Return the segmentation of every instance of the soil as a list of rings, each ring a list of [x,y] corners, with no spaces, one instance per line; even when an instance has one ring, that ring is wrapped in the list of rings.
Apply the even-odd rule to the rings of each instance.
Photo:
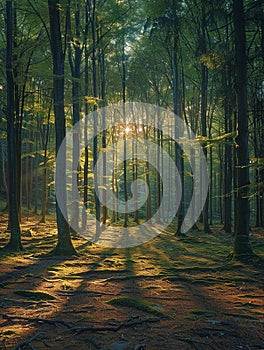
[[[264,283],[263,264],[258,262],[247,264],[231,261],[227,258],[232,248],[232,236],[221,231],[219,227],[215,227],[211,235],[197,230],[189,233],[186,237],[178,238],[173,235],[173,227],[149,242],[135,248],[123,249],[106,248],[89,242],[77,236],[72,237],[74,245],[80,254],[78,257],[52,257],[47,255],[56,244],[56,224],[53,218],[49,217],[46,224],[39,224],[39,216],[31,216],[23,220],[22,229],[24,251],[19,254],[1,254],[0,289],[1,316],[0,321],[0,349],[70,349],[89,350],[98,349],[105,350],[206,349],[264,349]],[[260,256],[264,257],[263,231],[254,229],[251,234],[251,241],[254,252]],[[3,214],[0,218],[0,247],[4,246],[8,240],[7,225],[7,217]]]

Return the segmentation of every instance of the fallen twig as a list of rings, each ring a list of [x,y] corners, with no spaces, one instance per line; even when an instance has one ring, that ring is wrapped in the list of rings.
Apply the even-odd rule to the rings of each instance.
[[[60,320],[52,320],[40,318],[34,318],[19,316],[17,316],[3,315],[2,318],[11,321],[18,320],[22,320],[30,322],[44,323],[52,325],[56,325],[59,324],[64,326],[69,329],[73,327],[64,321]]]
[[[139,320],[126,323],[119,324],[118,326],[113,327],[109,326],[101,327],[74,327],[69,330],[74,331],[75,331],[75,335],[86,331],[91,332],[100,332],[109,331],[116,332],[121,329],[123,328],[127,328],[139,325],[146,323],[153,323],[160,322],[161,319],[159,318],[146,318],[148,319]]]
[[[211,344],[204,342],[196,340],[192,338],[187,338],[175,335],[174,334],[174,338],[181,341],[189,343],[193,343],[202,344],[207,346],[214,350],[216,350],[216,348],[214,348]]]
[[[47,334],[43,332],[39,332],[37,333],[31,337],[28,341],[25,341],[19,344],[13,348],[11,349],[14,350],[19,350],[26,346],[33,350],[35,350],[35,349],[31,343],[37,338],[41,335],[44,334],[42,335]]]

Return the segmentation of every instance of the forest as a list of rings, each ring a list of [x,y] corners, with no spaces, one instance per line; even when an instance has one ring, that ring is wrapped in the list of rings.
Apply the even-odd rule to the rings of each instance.
[[[259,0],[0,0],[0,300],[0,349],[98,349],[102,350],[209,349],[264,349],[264,276],[264,4]]]

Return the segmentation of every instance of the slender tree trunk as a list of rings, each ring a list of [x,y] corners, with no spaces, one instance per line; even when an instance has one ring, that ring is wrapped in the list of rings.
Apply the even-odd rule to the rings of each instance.
[[[219,208],[220,218],[220,222],[222,225],[224,221],[223,218],[223,198],[222,200],[223,194],[223,174],[222,170],[224,165],[223,158],[223,154],[221,145],[219,145],[219,194],[218,192],[219,198]]]
[[[106,152],[106,139],[107,131],[105,130],[106,126],[106,118],[104,108],[102,111],[102,130],[103,128],[102,137],[102,143],[103,155],[102,153],[103,161],[103,190],[102,188],[103,194],[102,193],[103,199],[103,203],[106,203],[106,192],[107,194],[106,185],[106,169],[107,165]],[[105,63],[105,56],[104,49],[102,49],[100,55],[100,59],[101,81],[101,97],[103,105],[102,107],[106,107],[106,84]],[[103,205],[102,208],[102,224],[105,225],[108,217],[107,205]]]
[[[51,104],[48,111],[47,124],[43,129],[42,139],[44,152],[43,161],[43,167],[42,188],[42,209],[41,214],[42,216],[40,222],[45,224],[46,220],[47,208],[48,197],[47,193],[48,177],[48,146],[50,135],[50,124],[51,110],[52,106]]]
[[[124,173],[123,179],[124,177],[124,192],[125,210],[126,208],[124,215],[124,227],[128,227],[128,216],[127,203],[128,199],[127,186],[127,165],[126,156],[127,152],[126,131],[124,131],[124,165],[123,169]],[[125,117],[126,110],[125,112],[126,94],[126,78],[127,80],[126,73],[125,50],[125,38],[124,40],[122,50],[122,58],[121,56],[122,62],[122,88],[123,108],[123,117],[125,121],[126,115]]]
[[[113,143],[115,148],[114,149],[113,156],[112,160],[114,165],[114,170],[112,176],[112,189],[114,193],[115,191],[115,196],[113,196],[113,205],[114,211],[113,209],[111,221],[114,222],[118,221],[119,220],[118,205],[118,199],[119,193],[118,188],[117,169],[118,164],[117,163],[117,151],[115,143],[116,143],[116,139],[115,132],[116,134],[116,129],[114,128],[112,135],[112,143]]]
[[[97,108],[94,104],[94,121],[93,125],[94,127],[94,131],[93,156],[94,178],[94,197],[95,201],[96,219],[96,236],[98,239],[101,231],[100,226],[100,213],[101,209],[100,206],[100,202],[97,194],[98,192],[98,177],[97,172],[95,169],[98,157],[98,137],[97,133],[98,127],[98,119]],[[96,56],[97,46],[96,48],[97,43],[96,32],[96,0],[93,0],[92,15],[91,23],[92,39],[92,58],[93,90],[94,96],[96,100],[98,98],[97,91],[97,71],[96,60],[97,62]]]
[[[253,134],[254,148],[254,156],[256,160],[255,167],[255,181],[256,185],[255,208],[255,223],[256,227],[264,227],[264,209],[263,205],[264,201],[264,186],[263,188],[264,180],[264,168],[262,162],[264,158],[264,116],[263,112],[264,108],[264,100],[259,90],[261,85],[261,81],[262,77],[260,79],[256,79],[255,83],[252,89],[251,97],[252,103],[251,101],[252,106],[251,106],[253,117],[253,122],[254,130]],[[264,18],[262,18],[261,24],[263,59],[260,65],[262,65],[262,69],[264,70]],[[262,12],[263,16],[264,14],[263,10]]]
[[[41,223],[45,223],[46,222],[47,204],[47,150],[45,147],[44,152],[43,170],[43,174],[42,181],[43,182],[42,189],[42,216],[40,221]]]
[[[238,166],[236,152],[236,143],[235,145],[234,155],[233,164],[233,174],[234,172],[233,179],[234,197],[234,235],[236,231],[237,219],[237,186],[238,170]],[[237,126],[237,112],[236,108],[238,107],[235,107],[234,114],[234,126],[233,124],[234,130],[236,130]]]
[[[89,0],[87,0],[85,4],[85,26],[84,41],[85,63],[85,85],[84,89],[86,98],[88,97],[89,91],[89,58],[88,41],[89,19],[90,8],[89,5]],[[85,147],[85,151],[84,174],[84,209],[82,213],[82,229],[86,228],[87,222],[87,213],[86,211],[88,207],[88,184],[89,162],[89,156],[88,147]],[[89,113],[89,105],[87,101],[85,103],[85,116],[84,137],[84,141],[86,145],[88,141],[88,124],[87,117]]]
[[[20,98],[18,80],[18,70],[17,64],[13,64],[14,88],[14,101],[15,123],[16,150],[17,155],[16,158],[17,166],[16,164],[17,178],[17,203],[19,214],[19,221],[21,221],[22,214],[21,210],[22,202],[22,140],[21,136],[22,128],[22,115],[20,115]],[[16,52],[17,48],[17,1],[15,0],[13,3],[13,45],[14,47],[13,60],[15,63],[18,59]]]
[[[207,100],[208,78],[208,69],[203,62],[201,67],[202,73],[202,80],[201,85],[202,83],[201,89],[202,87],[201,106],[201,120],[202,136],[206,138],[207,136]],[[203,209],[203,219],[204,231],[205,233],[209,233],[211,232],[208,221],[209,198],[208,194]],[[202,3],[202,37],[203,47],[202,49],[203,53],[206,53],[206,36],[205,32],[206,32],[205,9],[205,5],[203,1]],[[207,150],[205,147],[204,150],[205,157],[207,160]]]
[[[38,146],[38,134],[36,133],[36,145],[35,162],[35,173],[34,180],[35,190],[34,203],[35,201],[34,210],[34,214],[38,214],[38,209],[39,191],[38,184],[39,178],[38,180],[39,172],[39,163]]]
[[[138,135],[137,126],[135,126],[136,140],[133,139],[133,150],[132,159],[133,157],[132,164],[133,179],[134,185],[133,191],[134,193],[134,223],[135,221],[138,225],[139,223],[139,210],[137,209],[138,201],[138,187],[135,182],[136,182],[138,175],[138,168],[137,151],[137,147],[138,147],[137,143],[137,139]]]
[[[5,189],[6,195],[6,199],[7,201],[6,206],[4,210],[8,210],[9,204],[8,205],[9,199],[9,193],[7,179],[6,167],[5,166],[6,161],[6,157],[5,155],[3,142],[1,142],[1,147],[2,165],[2,172],[3,184]]]
[[[225,232],[230,233],[232,232],[232,163],[233,147],[231,144],[232,141],[230,137],[227,140],[227,144],[225,144],[225,168],[224,185],[225,189],[224,194],[224,228]],[[229,66],[224,73],[225,99],[225,107],[224,105],[225,113],[225,133],[229,133],[232,132],[232,117],[231,119],[232,111],[231,107],[230,94],[231,84],[229,76],[230,69]]]
[[[213,152],[212,147],[210,147],[209,154],[209,160],[210,168],[209,166],[210,172],[210,190],[209,197],[210,195],[209,202],[210,222],[210,225],[214,224],[213,223],[213,184]],[[209,137],[211,140],[212,136],[212,121],[213,117],[211,116],[209,131]]]
[[[157,123],[158,127],[156,131],[157,135],[156,137],[157,139],[158,150],[157,153],[157,169],[161,169],[161,157],[162,137],[162,128],[161,121],[160,110],[158,107],[157,118]],[[161,183],[161,178],[160,173],[158,170],[156,173],[156,187],[157,185],[156,192],[157,190],[156,199],[156,210],[160,210],[161,201],[161,197],[162,193],[161,192],[162,188]],[[157,222],[160,223],[161,219],[160,214],[158,214],[157,218]],[[157,104],[160,108],[160,101],[158,95],[157,98]]]
[[[245,23],[243,4],[243,0],[233,0],[234,26],[235,38],[236,80],[237,113],[236,146],[237,170],[237,206],[236,221],[233,258],[243,259],[253,254],[249,241],[250,213],[249,208],[248,185],[249,187],[249,164],[248,141],[247,87],[247,69],[246,46]]]
[[[28,190],[27,197],[27,208],[28,214],[31,209],[32,199],[32,193],[33,175],[33,161],[32,152],[33,152],[31,140],[32,140],[32,132],[29,133],[30,138],[29,151],[30,155],[27,158],[27,174],[26,178],[27,184],[27,192]]]
[[[146,169],[145,176],[146,180],[146,184],[149,190],[149,192],[147,200],[146,215],[146,219],[147,221],[151,219],[152,214],[151,207],[151,192],[150,175],[149,156],[149,149],[147,145],[147,154]],[[146,140],[150,139],[149,138],[149,126],[146,126],[145,134],[144,135]]]
[[[73,33],[71,22],[71,12],[70,10],[71,0],[68,0],[68,42],[68,53],[69,63],[71,71],[72,81],[72,92],[73,114],[72,120],[73,126],[80,121],[80,89],[81,67],[82,54],[81,41],[80,34],[81,36],[80,21],[80,5],[79,1],[75,2],[74,16],[75,18],[75,33]],[[72,227],[79,227],[79,205],[75,198],[73,198],[73,202],[71,206],[71,221]],[[73,142],[74,146],[73,153],[73,164],[78,164],[79,159],[80,155],[79,144],[80,143],[78,130],[73,135]],[[77,169],[72,169],[74,174],[77,172],[77,183],[79,178]],[[75,176],[73,178],[73,187],[76,180]]]

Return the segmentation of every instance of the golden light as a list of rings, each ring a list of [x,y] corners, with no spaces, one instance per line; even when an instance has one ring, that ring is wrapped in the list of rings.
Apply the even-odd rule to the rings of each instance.
[[[128,134],[130,131],[130,127],[128,125],[125,129],[125,133]]]

